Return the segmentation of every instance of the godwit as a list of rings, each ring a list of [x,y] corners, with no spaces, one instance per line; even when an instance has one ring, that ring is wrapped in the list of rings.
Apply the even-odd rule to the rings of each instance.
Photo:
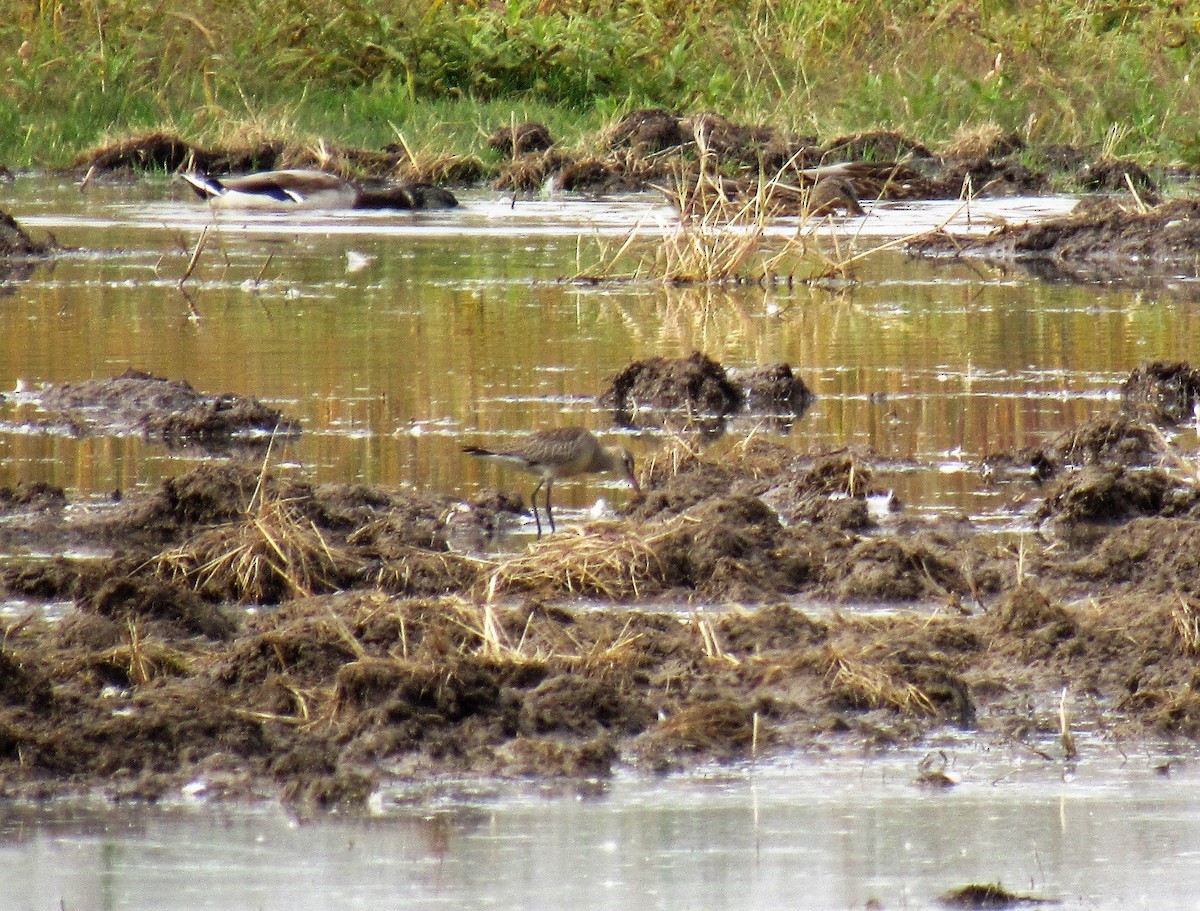
[[[622,447],[605,447],[585,428],[570,427],[541,431],[530,435],[519,445],[509,449],[493,450],[472,446],[463,447],[463,451],[469,454],[493,460],[539,476],[539,480],[530,495],[539,539],[543,533],[537,507],[537,493],[545,486],[545,507],[551,531],[555,531],[551,502],[552,487],[555,480],[582,474],[622,471],[636,493],[640,490],[634,471],[634,462],[631,453]]]
[[[262,172],[225,180],[220,180],[201,173],[184,173],[180,175],[198,194],[213,206],[222,208],[317,209],[353,208],[360,194],[352,184],[335,175],[323,171],[307,169],[288,169]]]

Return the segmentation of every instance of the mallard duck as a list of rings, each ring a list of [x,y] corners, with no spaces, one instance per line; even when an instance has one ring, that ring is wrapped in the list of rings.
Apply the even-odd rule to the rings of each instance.
[[[633,456],[623,447],[605,447],[586,428],[568,427],[535,432],[518,445],[505,449],[489,449],[473,446],[462,448],[466,453],[515,467],[540,478],[530,495],[539,539],[542,533],[542,525],[538,513],[537,494],[545,486],[545,509],[551,531],[556,531],[551,506],[551,491],[555,480],[587,473],[622,472],[636,493],[640,490],[634,470]]]
[[[206,199],[214,207],[229,208],[288,209],[294,208],[315,209],[337,209],[354,207],[359,198],[359,191],[350,183],[331,173],[309,169],[287,169],[263,172],[222,180],[197,172],[185,172],[180,175],[202,199]]]

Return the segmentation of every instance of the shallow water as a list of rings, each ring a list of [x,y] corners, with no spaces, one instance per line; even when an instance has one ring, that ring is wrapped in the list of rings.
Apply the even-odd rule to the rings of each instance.
[[[729,367],[788,360],[820,398],[789,427],[736,422],[721,447],[749,432],[767,433],[803,452],[862,443],[909,466],[888,479],[913,509],[1004,517],[1004,494],[982,491],[972,464],[988,452],[1031,444],[1117,405],[1117,389],[1130,369],[1146,359],[1200,360],[1198,287],[1189,281],[1152,289],[1047,284],[995,269],[910,261],[896,253],[871,258],[840,286],[712,291],[626,282],[588,287],[561,282],[638,226],[648,236],[670,227],[670,214],[653,198],[517,200],[476,192],[454,212],[234,217],[215,227],[185,294],[177,285],[209,212],[164,181],[91,186],[84,196],[70,183],[23,177],[0,190],[0,205],[34,232],[50,231],[77,251],[0,283],[0,390],[118,374],[130,366],[189,381],[201,391],[247,393],[276,403],[303,422],[305,433],[275,456],[310,480],[403,483],[468,494],[487,484],[525,484],[460,456],[461,444],[571,422],[618,434],[593,398],[632,359],[702,350]],[[1158,775],[1163,756],[1122,757],[1093,746],[1076,767],[1006,759],[949,742],[950,772],[962,783],[947,792],[913,786],[917,755],[863,761],[806,758],[657,779],[629,776],[552,795],[553,785],[464,784],[377,795],[372,819],[299,822],[276,809],[212,806],[201,800],[162,808],[77,804],[0,806],[0,906],[20,909],[323,908],[865,908],[931,908],[945,890],[976,881],[1059,899],[1066,908],[1191,908],[1200,885],[1200,799],[1189,767]],[[129,438],[78,439],[30,431],[31,407],[0,402],[0,485],[46,479],[79,497],[153,483],[199,457]],[[957,205],[880,207],[837,243],[869,245],[945,221]],[[1071,199],[1001,201],[971,210],[972,223],[1066,210]],[[561,503],[579,508],[626,492],[593,480],[563,487]],[[653,433],[622,434],[643,458],[661,443]]]
[[[495,483],[525,489],[525,481],[460,455],[461,444],[572,422],[619,434],[593,399],[632,359],[703,351],[729,367],[787,360],[819,397],[811,411],[789,425],[741,420],[718,446],[751,432],[767,433],[802,451],[865,443],[888,457],[920,464],[887,480],[911,508],[999,515],[1006,495],[981,491],[972,464],[987,453],[1034,443],[1092,415],[1115,408],[1118,385],[1135,364],[1154,357],[1200,361],[1200,289],[1187,281],[1155,290],[1048,284],[986,267],[911,261],[897,253],[878,254],[837,287],[727,290],[666,288],[649,282],[581,286],[559,280],[595,263],[602,243],[613,249],[636,226],[647,239],[671,225],[671,214],[654,195],[608,199],[519,199],[483,192],[465,194],[462,208],[448,212],[222,216],[184,293],[177,286],[209,211],[166,180],[91,185],[83,194],[70,182],[25,176],[0,189],[0,205],[34,232],[49,231],[77,251],[0,286],[0,390],[113,375],[133,367],[188,381],[201,391],[255,394],[302,420],[305,434],[277,456],[310,480],[403,483],[466,494]],[[132,438],[77,439],[28,431],[29,408],[0,402],[0,484],[46,479],[77,495],[104,494],[178,473],[190,457]],[[880,204],[869,218],[848,222],[838,247],[863,249],[955,217],[980,228],[1001,217],[1024,218],[1065,211],[1072,199],[997,200],[965,210],[956,204]],[[617,502],[626,495],[618,481],[562,485],[562,507],[588,508],[600,494]],[[662,443],[655,433],[625,434],[636,455],[646,457]]]
[[[1009,891],[1059,900],[1065,909],[1193,908],[1200,881],[1200,808],[1196,775],[1183,763],[1166,775],[1154,771],[1163,756],[1122,757],[1099,750],[1071,769],[1040,760],[999,762],[985,753],[949,749],[949,772],[960,784],[933,790],[914,785],[916,755],[880,760],[802,760],[657,779],[624,777],[566,794],[515,784],[462,785],[386,796],[371,819],[298,821],[277,809],[191,805],[104,808],[84,805],[7,807],[0,823],[0,880],[6,884],[6,906],[23,911],[49,908],[166,911],[170,909],[480,908],[779,909],[853,909],[875,900],[885,908],[936,909],[938,896],[968,883],[1001,883]]]

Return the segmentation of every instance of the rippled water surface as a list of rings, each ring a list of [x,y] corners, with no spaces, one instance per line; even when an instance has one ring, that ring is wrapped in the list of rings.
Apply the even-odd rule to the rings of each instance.
[[[786,360],[819,396],[812,410],[788,426],[737,421],[719,446],[757,429],[806,452],[850,443],[872,445],[881,455],[923,464],[891,479],[904,501],[919,510],[966,509],[978,515],[997,508],[970,468],[985,453],[1033,443],[1097,412],[1115,408],[1118,385],[1133,366],[1146,358],[1200,359],[1195,285],[1149,290],[1044,283],[989,267],[936,264],[886,252],[866,260],[838,286],[730,290],[667,287],[647,281],[584,286],[560,280],[595,265],[602,248],[615,249],[634,228],[646,245],[674,223],[672,213],[653,195],[603,199],[517,199],[487,192],[465,193],[462,208],[447,212],[224,216],[214,225],[206,207],[166,180],[91,186],[83,194],[70,182],[28,176],[0,189],[0,205],[35,233],[49,231],[74,251],[0,285],[0,390],[116,374],[133,367],[188,381],[201,391],[242,393],[266,399],[302,420],[305,434],[280,457],[312,480],[412,484],[468,494],[482,486],[515,481],[459,454],[461,444],[569,422],[617,433],[593,400],[615,373],[637,358],[705,352],[728,367]],[[75,439],[28,432],[26,410],[0,403],[0,482],[51,480],[78,496],[149,483],[180,471],[182,455],[134,438]],[[1067,210],[1070,199],[999,200],[965,209],[957,204],[884,204],[821,245],[860,250],[947,220],[982,230],[1003,217],[1022,219]],[[595,479],[562,488],[562,506],[587,507],[604,490]],[[178,284],[202,228],[212,224],[206,247],[183,292]],[[626,441],[643,458],[662,442],[646,432]]]
[[[787,425],[738,420],[716,447],[761,432],[805,452],[860,443],[905,466],[890,479],[913,510],[1002,514],[1003,502],[980,485],[972,466],[987,453],[1031,444],[1117,406],[1119,383],[1143,359],[1200,360],[1200,303],[1192,282],[1147,288],[1049,284],[987,266],[914,262],[895,252],[868,258],[836,286],[726,289],[667,287],[647,281],[581,285],[565,281],[637,230],[646,248],[674,222],[658,198],[516,199],[478,191],[452,212],[227,217],[213,224],[207,210],[164,179],[77,188],[66,181],[25,176],[0,189],[0,205],[35,233],[50,231],[72,252],[0,280],[0,391],[112,375],[133,367],[192,383],[199,390],[257,395],[301,420],[305,432],[275,459],[309,480],[405,484],[464,494],[513,479],[461,457],[461,444],[572,422],[620,435],[641,458],[662,444],[654,434],[618,431],[594,400],[612,376],[636,358],[705,352],[728,367],[787,360],[819,397],[808,413]],[[949,746],[947,762],[959,785],[947,791],[914,787],[915,755],[879,760],[801,761],[658,779],[623,777],[572,793],[492,784],[377,795],[372,819],[299,821],[273,809],[186,804],[157,808],[4,805],[0,810],[0,907],[21,909],[90,909],[563,908],[931,908],[946,889],[977,881],[1058,899],[1068,908],[1191,908],[1200,889],[1200,798],[1187,765],[1161,775],[1162,757],[1095,755],[1071,769],[1037,759],[1002,767],[984,753]],[[81,497],[153,483],[199,458],[128,437],[72,438],[31,429],[32,407],[11,396],[0,404],[0,485],[46,479]],[[966,228],[1065,211],[1071,199],[882,206],[821,245],[858,250],[952,219]],[[562,489],[563,506],[626,496],[594,479]],[[178,282],[206,225],[207,246],[183,291]]]
[[[786,909],[939,908],[938,896],[971,883],[999,883],[1009,891],[1057,900],[1066,909],[1193,909],[1200,884],[1200,808],[1196,776],[1184,765],[1164,776],[1150,757],[1087,756],[1077,769],[1037,760],[1000,765],[985,755],[950,751],[955,788],[931,790],[913,785],[915,759],[809,761],[650,780],[623,778],[576,793],[539,793],[528,786],[488,784],[385,796],[372,819],[299,821],[276,809],[197,805],[162,808],[9,807],[0,821],[0,872],[8,908],[128,911],[179,909],[521,909]]]

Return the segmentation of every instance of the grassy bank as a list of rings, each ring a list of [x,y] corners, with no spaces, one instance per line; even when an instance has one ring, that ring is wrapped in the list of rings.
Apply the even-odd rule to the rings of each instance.
[[[567,144],[578,143],[622,111],[641,106],[715,110],[741,121],[764,123],[819,138],[879,126],[895,127],[935,147],[965,125],[993,122],[1034,142],[1107,143],[1110,153],[1200,163],[1195,123],[1200,119],[1200,17],[1193,4],[1049,0],[901,0],[884,6],[865,0],[521,0],[504,4],[457,0],[16,0],[17,14],[0,22],[0,163],[58,166],[103,138],[150,127],[171,127],[194,141],[214,143],[266,136],[332,140],[376,148],[399,139],[424,152],[479,152],[485,135],[512,119],[539,118]]]

